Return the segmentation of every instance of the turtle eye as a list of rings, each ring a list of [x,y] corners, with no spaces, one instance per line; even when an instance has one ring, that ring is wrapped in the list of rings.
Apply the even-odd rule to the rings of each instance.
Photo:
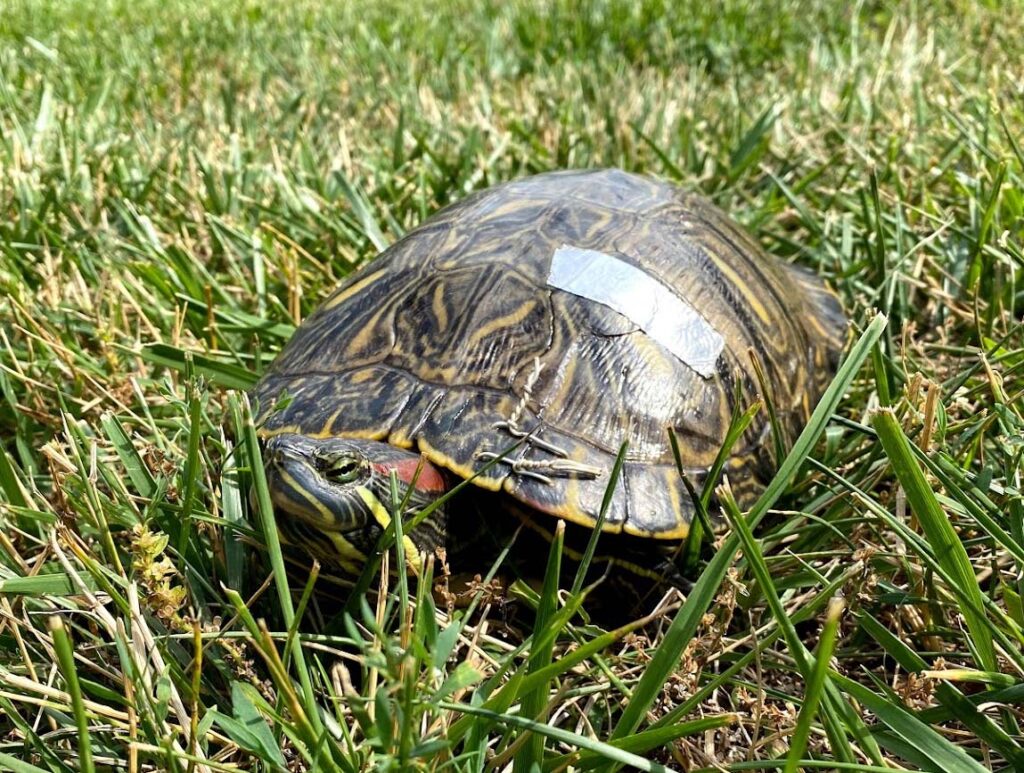
[[[351,483],[359,477],[361,470],[360,460],[354,456],[346,454],[342,454],[335,458],[328,461],[323,470],[324,475],[331,483],[342,484]]]

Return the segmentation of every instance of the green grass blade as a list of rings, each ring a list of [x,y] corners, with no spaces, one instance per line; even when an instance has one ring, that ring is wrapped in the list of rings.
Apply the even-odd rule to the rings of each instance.
[[[560,743],[596,753],[609,762],[630,766],[639,770],[654,773],[669,773],[672,769],[619,748],[613,745],[513,714],[503,714],[472,706],[444,703],[445,708],[488,719],[498,724],[519,728]]]
[[[185,374],[187,368],[186,361],[191,356],[195,374],[208,380],[212,383],[227,389],[247,390],[255,384],[256,376],[247,368],[222,361],[190,351],[164,344],[152,344],[132,352],[148,362],[166,367]]]
[[[830,679],[841,689],[874,713],[878,719],[888,727],[911,749],[917,752],[913,761],[923,769],[937,773],[948,773],[952,771],[967,773],[982,773],[986,769],[957,746],[944,738],[904,709],[876,694],[872,689],[832,671]]]
[[[178,522],[178,531],[177,549],[180,554],[184,554],[188,548],[193,524],[193,506],[199,484],[200,469],[200,443],[202,435],[200,389],[193,372],[192,356],[187,353],[186,360],[186,382],[185,387],[188,416],[186,457],[182,473],[184,479],[180,518]]]
[[[84,773],[94,773],[95,769],[92,753],[92,744],[89,728],[89,721],[87,717],[77,670],[75,664],[72,643],[62,620],[58,617],[51,617],[49,627],[58,663],[70,697],[78,735],[78,768]]]
[[[540,640],[558,609],[558,593],[564,542],[565,525],[563,521],[558,521],[550,548],[548,560],[536,615],[533,634],[533,642]],[[535,733],[528,738],[514,758],[513,773],[530,773],[534,765],[542,762],[544,751],[544,734]],[[521,696],[522,713],[536,722],[544,722],[544,714],[549,697],[548,683],[544,682]],[[529,672],[536,672],[550,665],[553,652],[553,639],[539,647],[534,645],[529,658]]]
[[[368,238],[378,251],[384,251],[388,246],[389,242],[383,234],[377,222],[372,213],[371,207],[362,190],[355,184],[341,171],[337,170],[334,174],[334,179],[341,189],[348,200],[357,219],[363,230],[364,235]]]
[[[824,694],[829,665],[834,651],[840,619],[844,605],[841,600],[834,599],[829,608],[824,626],[821,633],[817,650],[814,654],[814,663],[811,678],[807,681],[803,700],[793,734],[790,740],[790,750],[787,756],[784,773],[799,773],[800,762],[807,747],[815,714]]]
[[[711,505],[715,490],[735,445],[765,404],[758,400],[741,411],[742,400],[738,384],[734,401],[734,408],[730,420],[730,424],[718,453],[710,468],[703,488],[694,504],[700,514],[706,516],[696,518],[692,524],[684,546],[682,562],[684,567],[695,566],[699,557],[705,528],[704,521],[709,520],[706,515]],[[670,436],[674,457],[681,476],[683,473],[683,466],[674,431]],[[781,453],[777,458],[782,458]]]
[[[787,613],[772,581],[771,572],[745,518],[740,512],[730,492],[725,490],[721,496],[724,512],[734,533],[739,539],[748,565],[757,581],[757,585],[785,639],[789,650],[806,685],[805,692],[809,691],[815,680],[815,673],[821,668],[802,642],[791,619]],[[850,761],[856,758],[846,736],[846,727],[863,741],[867,736],[867,731],[833,688],[822,676],[818,684],[818,689],[825,694],[825,701],[821,706],[824,726],[834,752]]]
[[[741,718],[740,714],[724,713],[703,717],[699,719],[674,723],[647,730],[607,744],[628,753],[640,755],[663,748],[674,740],[703,733],[736,724]],[[580,754],[574,766],[575,770],[590,770],[608,763],[608,758],[597,752],[589,751]],[[566,757],[551,759],[545,769],[557,769],[559,765],[572,761]]]
[[[895,473],[906,493],[907,500],[916,515],[938,562],[956,582],[959,589],[966,594],[971,603],[962,610],[970,636],[968,642],[984,670],[998,669],[989,622],[983,612],[984,600],[965,548],[925,478],[906,437],[892,411],[881,409],[876,413],[872,423]]]
[[[0,447],[0,488],[4,493],[9,504],[22,508],[29,508],[29,497],[12,461],[6,450]]]
[[[241,540],[242,531],[246,526],[246,519],[244,514],[242,484],[243,477],[238,466],[239,457],[242,449],[228,442],[226,446],[226,458],[221,477],[221,508],[226,527],[223,533],[224,553],[226,577],[228,587],[238,590],[243,587],[246,555],[245,548]]]
[[[1010,532],[1015,528],[1020,529],[1020,522],[1011,515],[1008,519],[1011,531],[1007,531],[998,520],[1003,515],[987,494],[971,482],[966,473],[942,454],[927,456],[915,446],[910,447],[920,463],[924,465],[939,481],[945,490],[956,502],[962,505],[971,518],[977,521],[980,528],[1004,549],[1020,564],[1024,564],[1024,540]]]
[[[240,400],[236,397],[234,410],[240,415],[246,454],[253,483],[257,514],[274,574],[274,583],[286,627],[290,630],[295,626],[295,614],[275,518],[255,427],[246,396],[242,395]],[[315,699],[309,671],[299,637],[294,637],[290,653],[299,679],[308,716],[317,733],[323,733],[323,726]]]
[[[581,592],[590,566],[592,562],[602,530],[615,490],[618,485],[622,467],[628,450],[628,443],[623,443],[620,448],[615,460],[603,497],[598,518],[589,538],[585,551],[579,563],[570,593],[575,596]]]
[[[710,561],[671,624],[611,734],[613,740],[633,734],[640,725],[646,713],[661,691],[663,685],[674,670],[683,651],[695,633],[702,617],[712,602],[733,560],[740,541],[736,535],[731,535]],[[759,522],[782,493],[790,480],[810,452],[840,401],[884,329],[886,318],[877,314],[852,348],[837,372],[836,376],[816,407],[808,423],[781,464],[775,477],[747,515],[752,529]]]
[[[45,573],[32,576],[0,579],[0,594],[5,595],[39,597],[51,596],[56,597],[76,595],[81,592],[77,583],[65,573]],[[98,590],[99,586],[90,575],[79,575],[82,581],[89,590]]]
[[[11,773],[50,773],[47,769],[37,767],[14,756],[4,753],[0,753],[0,766]]]
[[[120,422],[114,415],[107,413],[101,417],[101,423],[108,438],[113,445],[132,483],[139,495],[145,498],[152,498],[156,491],[156,485],[148,468],[136,449],[129,436]]]

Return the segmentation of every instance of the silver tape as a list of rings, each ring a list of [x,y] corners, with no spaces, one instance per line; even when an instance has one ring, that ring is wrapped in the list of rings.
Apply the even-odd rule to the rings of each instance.
[[[602,304],[625,316],[645,333],[670,351],[687,366],[705,378],[711,377],[724,344],[723,336],[691,306],[660,281],[642,270],[620,259],[604,253],[563,244],[554,252],[547,281],[550,286]]]

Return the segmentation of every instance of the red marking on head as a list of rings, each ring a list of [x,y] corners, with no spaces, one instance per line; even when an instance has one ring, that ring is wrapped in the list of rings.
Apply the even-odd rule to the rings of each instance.
[[[425,494],[433,494],[440,496],[449,488],[447,479],[441,471],[427,460],[413,457],[382,463],[374,463],[373,466],[376,471],[386,477],[390,476],[390,471],[394,470],[399,480],[410,485],[415,477],[416,479],[415,489]],[[419,476],[415,475],[419,468]]]

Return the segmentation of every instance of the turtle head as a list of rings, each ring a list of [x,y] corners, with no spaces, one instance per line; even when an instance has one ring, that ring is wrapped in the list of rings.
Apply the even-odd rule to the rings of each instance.
[[[398,501],[407,500],[403,520],[420,511],[445,493],[449,484],[444,474],[418,454],[377,441],[345,438],[318,438],[297,434],[279,434],[264,440],[263,455],[269,492],[278,517],[278,525],[285,540],[327,561],[340,562],[344,568],[357,572],[382,531],[390,523],[392,508],[391,476],[394,472],[398,482]],[[414,554],[436,547],[428,537],[443,535],[437,525],[443,516],[436,510],[429,518],[432,528],[415,530],[405,537]]]

